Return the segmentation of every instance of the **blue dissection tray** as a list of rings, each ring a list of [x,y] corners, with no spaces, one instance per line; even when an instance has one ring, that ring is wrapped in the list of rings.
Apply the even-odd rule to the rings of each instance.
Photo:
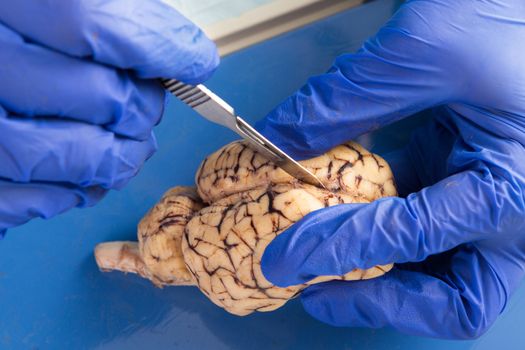
[[[158,289],[148,282],[131,275],[99,272],[93,258],[93,248],[97,243],[112,240],[133,240],[136,236],[135,228],[138,221],[170,186],[192,184],[195,171],[204,156],[237,137],[231,133],[204,120],[179,102],[172,100],[157,131],[160,150],[124,191],[110,193],[96,208],[77,209],[52,220],[36,220],[22,227],[11,230],[0,244],[0,349],[7,349],[225,349],[427,349],[525,349],[525,333],[521,329],[525,322],[525,288],[519,289],[505,312],[488,334],[475,341],[457,342],[406,336],[390,330],[345,329],[329,327],[313,319],[303,311],[298,300],[294,300],[275,312],[254,314],[243,318],[230,315],[207,300],[199,290],[189,287]],[[243,117],[253,123],[302,84],[310,75],[324,72],[338,54],[354,50],[386,21],[401,1],[377,0],[226,57],[209,85],[233,105]],[[366,145],[380,154],[404,143],[417,119],[391,126],[367,138]]]

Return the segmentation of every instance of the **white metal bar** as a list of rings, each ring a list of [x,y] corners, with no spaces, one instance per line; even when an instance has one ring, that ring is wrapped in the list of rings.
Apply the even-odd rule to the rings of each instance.
[[[329,16],[352,7],[362,4],[366,0],[277,0],[271,3],[256,8],[245,13],[238,17],[225,20],[204,28],[207,35],[216,42],[220,53],[223,56],[254,44]]]

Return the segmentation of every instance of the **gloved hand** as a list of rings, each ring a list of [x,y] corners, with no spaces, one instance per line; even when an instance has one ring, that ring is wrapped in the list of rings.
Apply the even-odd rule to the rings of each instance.
[[[262,259],[262,271],[269,280],[279,286],[300,284],[320,275],[341,275],[355,268],[368,268],[377,264],[398,263],[395,269],[381,278],[355,282],[331,282],[310,287],[301,295],[305,310],[320,320],[336,326],[377,327],[388,326],[406,333],[447,338],[473,338],[483,333],[502,311],[524,275],[525,263],[525,82],[525,51],[522,44],[525,37],[525,3],[521,0],[471,1],[413,0],[405,3],[387,24],[356,53],[340,56],[327,74],[311,78],[307,84],[266,117],[258,126],[259,130],[286,151],[299,158],[315,156],[342,142],[423,110],[431,109],[434,117],[431,123],[415,133],[408,147],[388,156],[403,198],[387,198],[368,204],[335,206],[312,213],[276,238],[268,247]]]
[[[160,0],[56,0],[52,1],[18,0],[3,3],[0,8],[0,234],[37,216],[48,218],[73,207],[91,205],[99,201],[107,190],[124,186],[157,147],[152,129],[160,120],[164,107],[165,93],[158,81],[149,78],[175,78],[190,83],[198,83],[208,78],[219,62],[214,44],[194,25]]]

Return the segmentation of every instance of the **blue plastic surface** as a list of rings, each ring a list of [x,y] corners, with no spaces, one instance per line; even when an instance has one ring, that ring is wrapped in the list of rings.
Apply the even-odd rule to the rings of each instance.
[[[0,245],[0,349],[164,349],[168,348],[197,349],[382,349],[522,349],[525,342],[525,332],[520,331],[525,320],[525,288],[519,289],[504,314],[489,332],[478,340],[457,342],[406,336],[389,330],[343,329],[329,327],[310,318],[302,309],[299,300],[292,301],[273,313],[260,313],[242,318],[230,315],[215,306],[197,289],[188,287],[158,289],[148,282],[131,275],[99,272],[93,258],[93,248],[97,243],[110,240],[136,239],[136,223],[170,186],[192,184],[196,167],[206,155],[235,138],[233,134],[207,122],[177,101],[171,101],[161,125],[157,128],[160,150],[125,190],[112,193],[96,207],[73,211],[49,221],[37,220],[17,229],[10,230]],[[236,107],[240,115],[253,123],[305,81],[308,76],[325,71],[337,54],[355,49],[385,21],[400,3],[393,0],[378,0],[239,52],[225,58],[220,69],[208,85]],[[404,143],[411,128],[420,122],[423,116],[390,127],[359,140],[379,154]]]

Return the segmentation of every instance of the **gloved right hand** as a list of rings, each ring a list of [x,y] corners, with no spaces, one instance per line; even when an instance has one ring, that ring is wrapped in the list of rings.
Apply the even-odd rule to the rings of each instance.
[[[525,4],[524,0],[476,1],[411,0],[405,2],[389,21],[355,53],[342,55],[326,74],[311,78],[306,85],[290,97],[258,125],[262,133],[296,158],[313,157],[342,142],[427,109],[433,114],[432,122],[415,133],[406,148],[385,157],[392,167],[402,198],[385,198],[369,204],[342,204],[311,213],[274,239],[267,247],[261,261],[262,272],[269,281],[281,287],[300,284],[322,275],[342,275],[356,268],[362,269],[393,262],[397,266],[383,277],[358,282],[336,281],[309,287],[301,295],[304,308],[313,316],[332,325],[356,327],[390,327],[409,334],[457,339],[474,338],[484,333],[505,308],[512,294],[525,278],[525,70],[525,52],[522,43],[525,36]]]
[[[151,130],[160,120],[164,108],[165,92],[155,78],[175,78],[188,83],[198,83],[207,79],[219,63],[214,44],[192,23],[160,0],[56,0],[52,1],[20,0],[0,4],[0,133],[0,234],[35,217],[49,218],[72,207],[93,205],[110,189],[120,189],[136,174],[143,163],[156,150],[156,141]]]

